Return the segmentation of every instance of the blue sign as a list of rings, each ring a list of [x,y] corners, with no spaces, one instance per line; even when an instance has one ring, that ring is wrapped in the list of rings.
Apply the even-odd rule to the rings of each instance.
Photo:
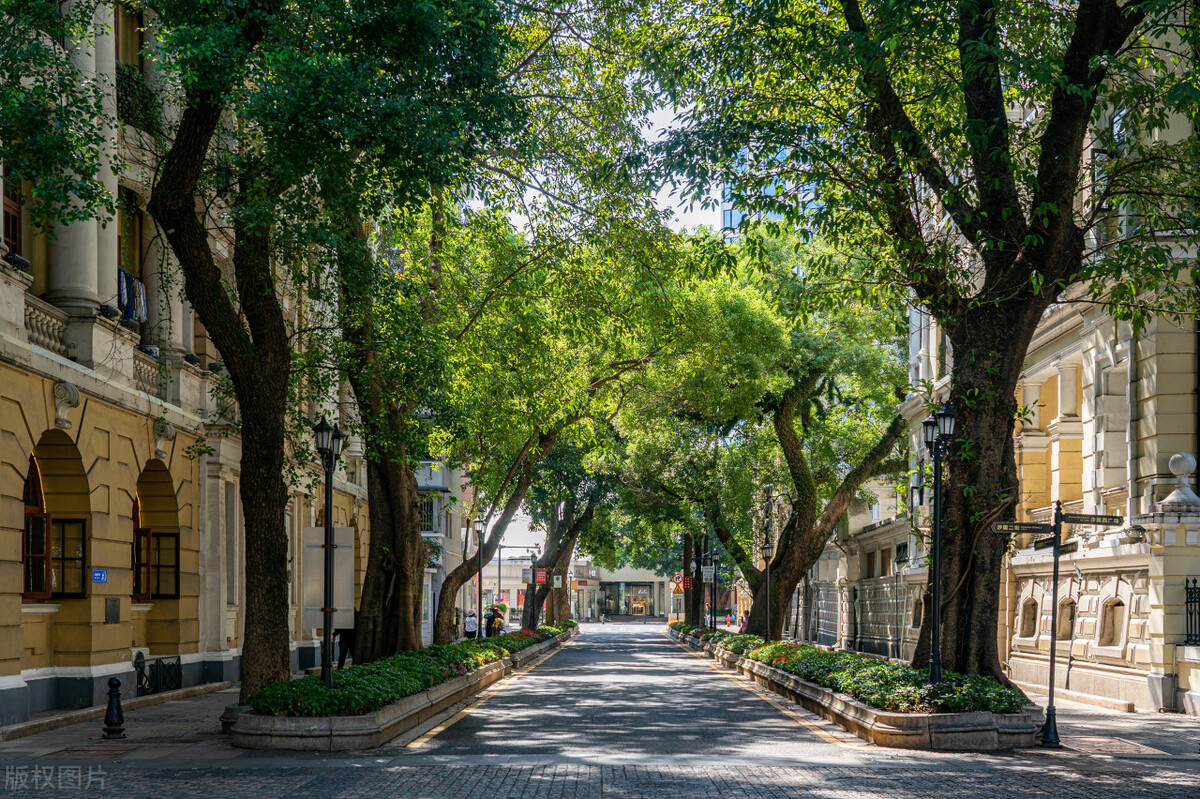
[[[92,583],[107,583],[107,569],[92,569]]]

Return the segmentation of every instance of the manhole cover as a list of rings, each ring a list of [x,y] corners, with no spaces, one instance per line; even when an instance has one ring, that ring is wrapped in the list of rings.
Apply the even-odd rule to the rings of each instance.
[[[139,745],[122,745],[98,744],[73,747],[57,751],[51,756],[62,757],[107,757],[123,755],[138,749]]]
[[[1063,744],[1067,747],[1092,754],[1113,755],[1163,755],[1168,753],[1159,750],[1116,737],[1082,737],[1071,736],[1063,738]]]

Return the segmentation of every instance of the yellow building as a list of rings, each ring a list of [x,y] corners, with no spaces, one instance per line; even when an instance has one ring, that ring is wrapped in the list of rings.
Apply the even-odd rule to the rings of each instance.
[[[213,390],[221,359],[182,295],[179,271],[143,209],[152,184],[147,129],[159,123],[130,111],[141,86],[155,84],[152,66],[141,57],[141,15],[101,7],[110,14],[94,46],[75,60],[81,70],[103,73],[124,123],[111,132],[125,168],[119,178],[103,172],[120,211],[106,226],[93,220],[58,226],[51,237],[37,232],[27,210],[30,186],[0,177],[4,214],[0,258],[0,725],[46,710],[103,703],[109,677],[121,678],[126,696],[238,677],[243,616],[242,510],[239,495],[240,445]],[[319,501],[297,486],[287,512],[291,562],[293,668],[317,662],[315,630],[302,628],[303,531],[323,522]],[[362,445],[352,438],[337,474],[333,524],[355,529],[358,575],[365,564],[367,515]]]

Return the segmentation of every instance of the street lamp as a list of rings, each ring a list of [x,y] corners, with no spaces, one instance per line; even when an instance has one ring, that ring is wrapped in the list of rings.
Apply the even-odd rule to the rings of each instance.
[[[482,637],[483,611],[482,586],[483,570],[483,538],[486,527],[484,520],[477,519],[472,523],[476,537],[478,573],[477,580],[477,605],[476,638]]]
[[[766,565],[766,629],[764,638],[768,643],[771,639],[771,601],[770,578],[770,570],[771,560],[774,553],[774,545],[769,538],[764,538],[764,542],[761,547],[761,552]],[[769,535],[769,521],[764,524],[764,533]]]
[[[770,582],[770,564],[774,551],[774,546],[770,534],[770,524],[774,501],[774,484],[768,484],[764,486],[763,517],[763,543],[761,547],[761,553],[765,562],[766,576],[766,628],[764,639],[770,642],[771,626],[770,617],[771,605]]]
[[[943,457],[955,431],[956,415],[947,401],[943,407],[922,422],[924,442],[932,455],[934,467],[932,549],[931,553],[932,585],[931,629],[931,644],[928,680],[932,684],[940,683],[941,676],[940,630],[941,624],[941,580],[942,468]]]
[[[324,488],[324,600],[322,610],[323,616],[324,638],[322,645],[322,663],[321,668],[322,680],[326,689],[332,690],[332,638],[334,550],[332,510],[333,498],[333,471],[341,452],[344,436],[336,424],[331,427],[323,415],[313,429],[316,450],[321,457],[325,477]]]
[[[717,596],[717,569],[718,559],[715,551],[715,547],[710,545],[710,563],[712,570],[710,613],[710,629],[716,631],[716,608],[715,608]]]

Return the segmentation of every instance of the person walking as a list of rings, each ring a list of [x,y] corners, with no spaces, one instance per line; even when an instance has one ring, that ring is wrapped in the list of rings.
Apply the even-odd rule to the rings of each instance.
[[[741,619],[738,632],[743,634],[748,632],[749,620],[749,613],[744,613]]]
[[[485,633],[486,637],[492,637],[497,634],[500,614],[498,609],[492,606],[485,615]]]
[[[477,639],[479,636],[479,620],[474,609],[468,609],[464,622],[464,634],[467,639]]]

